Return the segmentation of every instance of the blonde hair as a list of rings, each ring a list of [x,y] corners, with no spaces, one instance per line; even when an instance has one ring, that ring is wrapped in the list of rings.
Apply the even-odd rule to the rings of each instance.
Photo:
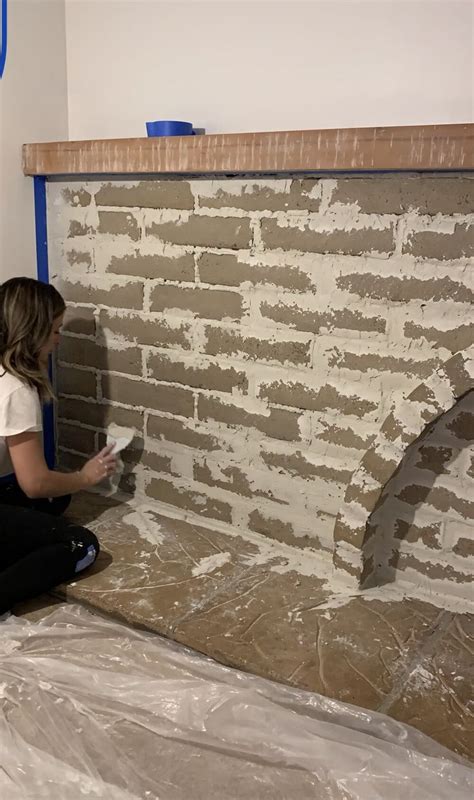
[[[54,321],[65,312],[65,303],[58,291],[51,285],[26,277],[11,278],[0,286],[0,363],[4,370],[19,378],[37,390],[42,400],[52,399],[54,395],[46,369],[40,360],[41,352],[51,334]]]

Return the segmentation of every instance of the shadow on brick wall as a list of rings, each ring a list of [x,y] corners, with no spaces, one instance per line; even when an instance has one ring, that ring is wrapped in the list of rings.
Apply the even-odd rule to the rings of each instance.
[[[453,581],[466,584],[474,553],[472,542],[472,526],[474,515],[474,391],[468,391],[455,405],[427,427],[419,438],[409,447],[398,469],[384,488],[383,494],[369,520],[370,540],[373,544],[373,558],[374,570],[365,587],[394,582],[398,571],[401,578],[404,570],[414,570],[429,579]]]
[[[120,406],[121,398],[111,393],[110,371],[119,371],[127,369],[126,352],[119,350],[109,351],[104,334],[91,309],[79,310],[75,308],[69,310],[65,321],[64,332],[57,355],[55,370],[55,385],[57,398],[56,419],[57,461],[59,468],[67,471],[80,469],[86,461],[106,445],[106,433],[112,425],[135,429],[136,435],[131,445],[120,454],[124,467],[118,489],[131,497],[136,493],[136,469],[141,460],[144,446],[143,437],[143,412]]]

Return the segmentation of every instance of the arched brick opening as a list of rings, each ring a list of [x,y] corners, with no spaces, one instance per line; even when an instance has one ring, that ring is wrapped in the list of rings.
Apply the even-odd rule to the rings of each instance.
[[[381,506],[384,500],[384,487],[399,471],[407,448],[424,434],[427,427],[453,407],[461,397],[474,388],[474,346],[455,354],[405,398],[394,406],[382,425],[378,437],[372,446],[364,455],[346,491],[344,501],[336,522],[333,560],[336,571],[348,578],[358,587],[366,586],[374,581],[376,569],[373,538],[376,526],[371,525],[371,517]]]

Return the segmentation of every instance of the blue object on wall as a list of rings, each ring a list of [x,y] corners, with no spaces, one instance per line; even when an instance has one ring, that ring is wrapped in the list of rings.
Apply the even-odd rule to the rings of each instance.
[[[34,176],[34,185],[35,224],[37,269],[37,279],[45,283],[49,283],[48,246],[47,237],[46,183],[46,178],[42,176]],[[55,427],[54,404],[49,402],[43,409],[43,426],[45,458],[49,469],[54,469],[56,457],[55,446]],[[52,379],[52,361],[50,357],[49,366],[49,372]]]
[[[192,123],[182,121],[168,120],[157,120],[159,121],[146,122],[146,128],[148,137],[168,136],[179,136],[194,135],[194,132]]]
[[[4,72],[7,52],[7,0],[1,0],[0,21],[0,78],[2,77]]]

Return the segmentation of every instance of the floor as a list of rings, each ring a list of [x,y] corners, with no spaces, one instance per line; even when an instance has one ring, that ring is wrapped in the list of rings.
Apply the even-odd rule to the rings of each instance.
[[[87,609],[81,604],[43,599],[21,616],[10,615],[0,623],[0,796],[9,800],[84,800],[176,800],[316,800],[471,800],[473,771],[461,759],[415,729],[383,715],[231,669],[156,634],[137,629]]]
[[[419,729],[456,753],[474,760],[474,705],[472,701],[474,615],[449,611],[389,586],[356,596],[329,584],[330,564],[322,560],[316,571],[300,552],[257,536],[251,539],[162,515],[156,505],[130,506],[92,494],[78,496],[71,511],[73,518],[95,530],[103,550],[95,566],[83,578],[58,588],[55,597],[78,602],[139,628],[154,631],[233,667],[368,709],[377,710]]]

